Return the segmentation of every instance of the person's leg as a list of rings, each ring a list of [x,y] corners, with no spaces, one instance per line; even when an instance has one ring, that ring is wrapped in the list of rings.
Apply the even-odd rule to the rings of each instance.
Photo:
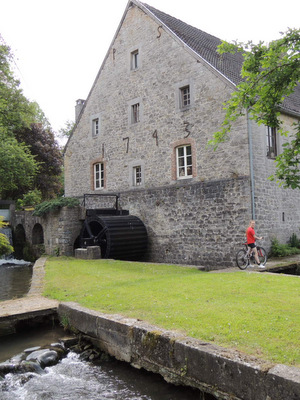
[[[248,245],[248,249],[247,256],[249,256],[249,267],[254,267],[253,263],[252,265],[251,262],[251,257],[253,253],[253,247],[252,247]]]
[[[260,265],[260,261],[258,255],[257,249],[255,246],[252,250],[256,261],[257,265]]]
[[[255,259],[259,268],[265,268],[264,264],[261,264],[259,259],[258,252],[256,247],[253,248],[253,254],[254,252]]]

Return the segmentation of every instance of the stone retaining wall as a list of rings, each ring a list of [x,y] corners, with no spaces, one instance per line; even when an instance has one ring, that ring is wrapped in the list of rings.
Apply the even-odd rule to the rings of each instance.
[[[45,247],[39,255],[45,253],[51,255],[61,255],[74,256],[74,244],[82,226],[82,219],[84,219],[83,211],[81,207],[67,208],[69,207],[64,207],[58,210],[52,211],[42,217],[33,216],[33,211],[17,211],[14,216],[13,220],[11,224],[14,231],[21,226],[24,230],[25,236],[25,240],[34,246],[33,233],[36,226],[40,226],[40,231],[43,237],[40,238],[40,243]]]
[[[149,238],[147,260],[157,262],[197,265],[203,266],[208,269],[231,267],[235,264],[235,255],[243,240],[245,227],[251,217],[250,192],[250,184],[247,176],[234,179],[226,179],[207,182],[179,183],[175,185],[149,189],[133,190],[120,193],[119,205],[124,209],[128,209],[131,215],[135,215],[141,219],[146,226]]]
[[[74,303],[61,303],[58,308],[59,317],[81,332],[90,337],[95,345],[104,351],[120,360],[128,362],[135,367],[158,373],[171,383],[195,387],[204,392],[212,394],[221,400],[298,400],[300,396],[300,372],[298,368],[288,367],[284,365],[274,365],[248,357],[237,352],[194,339],[181,336],[173,332],[166,331],[138,320],[125,318],[117,315],[107,315],[84,308]]]

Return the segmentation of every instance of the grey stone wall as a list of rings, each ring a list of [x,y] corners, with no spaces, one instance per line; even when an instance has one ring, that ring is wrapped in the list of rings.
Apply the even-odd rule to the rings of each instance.
[[[50,255],[67,255],[71,256],[74,255],[74,244],[77,237],[79,235],[82,224],[82,210],[80,207],[72,208],[65,207],[55,212],[51,212],[44,217],[37,217],[32,215],[33,211],[17,211],[12,226],[13,230],[15,230],[17,226],[22,226],[25,231],[26,239],[31,245],[33,242],[33,231],[36,224],[38,224],[42,227],[45,252]]]
[[[215,151],[207,145],[214,132],[220,129],[224,116],[223,105],[235,87],[203,61],[197,58],[173,36],[161,29],[158,36],[158,24],[134,5],[128,11],[105,59],[85,104],[82,114],[67,145],[65,155],[65,195],[81,197],[86,193],[121,193],[121,206],[142,219],[148,230],[150,241],[148,259],[153,261],[176,262],[219,267],[233,265],[233,250],[243,240],[245,230],[254,211],[257,230],[265,239],[261,244],[269,250],[272,236],[286,242],[293,232],[300,236],[300,191],[285,190],[269,180],[268,176],[274,173],[274,161],[266,158],[265,127],[259,127],[251,123],[253,151],[254,207],[251,202],[251,184],[249,136],[250,132],[246,115],[234,123],[229,138]],[[175,146],[184,143],[191,143],[193,158],[193,176],[189,179],[177,180],[174,174],[175,162]],[[191,106],[183,111],[178,108],[178,89],[187,83],[191,89]],[[95,162],[104,162],[104,188],[95,191],[93,185],[93,166]],[[142,187],[134,187],[131,178],[133,165],[141,165],[143,181]],[[131,125],[129,115],[131,106],[136,100],[140,103],[140,122]],[[130,54],[137,48],[139,52],[139,67],[134,71],[130,69]],[[96,115],[100,122],[100,133],[96,137],[91,130],[91,121]],[[290,129],[294,119],[284,116],[284,125]]]
[[[197,265],[209,269],[229,267],[234,265],[236,252],[241,246],[244,239],[245,227],[251,217],[251,209],[249,192],[250,188],[248,177],[239,177],[241,178],[206,182],[197,182],[193,184],[181,182],[177,185],[120,192],[119,206],[123,209],[129,210],[130,214],[137,216],[143,221],[147,229],[149,241],[148,246],[148,251],[145,257],[147,261]],[[95,198],[93,208],[102,208],[103,202],[106,203],[106,198]]]
[[[47,254],[56,254],[72,256],[74,255],[74,244],[76,239],[80,232],[82,225],[82,211],[80,207],[69,208],[65,207],[56,212],[52,212],[48,214],[42,219],[42,223],[45,228],[45,248]]]
[[[300,189],[285,189],[279,185],[276,181],[270,181],[269,177],[275,173],[275,161],[266,157],[266,126],[258,126],[252,123],[253,143],[254,174],[255,184],[255,217],[257,221],[256,227],[258,233],[260,233],[265,237],[264,246],[269,247],[273,238],[277,238],[282,243],[286,243],[294,232],[300,238]],[[283,127],[291,132],[294,119],[288,116],[282,115]],[[288,139],[283,136],[278,135],[278,151],[281,152],[283,148],[282,146]]]
[[[42,219],[39,217],[33,216],[33,211],[16,211],[13,216],[13,218],[11,224],[13,230],[15,230],[18,225],[20,225],[24,228],[27,242],[32,243],[33,233],[33,229],[36,224],[38,224],[42,225]]]
[[[158,24],[136,7],[132,7],[129,11],[104,63],[86,102],[84,111],[73,134],[68,143],[65,155],[65,190],[67,196],[76,196],[93,192],[92,166],[95,161],[105,162],[105,190],[111,192],[128,190],[133,188],[129,178],[132,166],[136,161],[144,166],[144,188],[149,188],[174,184],[173,169],[174,144],[185,140],[192,141],[194,148],[195,173],[191,181],[207,181],[249,175],[249,164],[239,162],[248,156],[246,122],[242,117],[233,130],[238,134],[216,150],[207,147],[207,142],[221,125],[223,102],[229,97],[232,86],[205,63],[199,62],[178,42],[165,31],[157,38]],[[184,111],[178,110],[178,95],[179,87],[188,82],[191,87],[191,106]],[[141,111],[140,123],[129,124],[130,103],[139,98]],[[135,48],[139,48],[140,66],[135,72],[130,70],[130,52]],[[91,131],[91,118],[94,114],[100,116],[100,133],[96,138]]]

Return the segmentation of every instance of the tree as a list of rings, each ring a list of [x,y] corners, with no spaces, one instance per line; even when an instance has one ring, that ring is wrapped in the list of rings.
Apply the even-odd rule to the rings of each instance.
[[[31,154],[35,157],[35,161],[39,163],[39,170],[34,178],[32,188],[38,189],[42,194],[43,199],[49,199],[55,197],[60,192],[61,186],[61,181],[60,177],[62,170],[63,159],[62,155],[51,128],[44,127],[42,123],[31,124],[30,128],[23,128],[16,132],[15,136],[19,143],[25,143],[30,150]]]
[[[30,189],[33,183],[35,177],[38,171],[38,165],[34,157],[30,152],[28,148],[23,144],[18,143],[16,139],[2,134],[0,137],[0,196],[2,199],[9,198],[16,198],[23,193]]]
[[[282,39],[272,41],[268,46],[262,42],[254,45],[251,41],[246,44],[238,43],[230,44],[224,41],[219,47],[219,54],[239,51],[243,53],[244,60],[241,72],[242,81],[237,86],[231,97],[225,104],[225,117],[220,131],[214,133],[214,138],[209,142],[216,146],[227,139],[233,123],[241,116],[249,112],[251,118],[260,124],[276,128],[283,135],[288,136],[287,132],[283,131],[280,116],[280,108],[283,104],[285,99],[296,91],[300,93],[299,81],[300,77],[300,30],[290,29],[282,35]],[[271,176],[273,180],[277,178],[284,187],[300,188],[300,174],[299,170],[300,154],[300,123],[294,123],[294,131],[290,132],[291,140],[284,145],[284,150],[276,159],[276,178]]]
[[[65,127],[60,129],[59,132],[59,137],[63,139],[67,138],[67,140],[70,136],[75,126],[75,122],[68,120],[65,123]]]
[[[1,44],[1,35],[0,38],[0,131],[1,135],[6,134],[13,136],[14,129],[23,126],[29,126],[34,120],[34,115],[35,107],[25,97],[20,87],[20,83],[14,76],[10,64],[13,58],[9,47],[5,45]]]
[[[6,235],[2,233],[0,233],[0,256],[11,254],[13,252],[13,248],[10,244],[8,239]],[[8,224],[3,221],[3,217],[1,215],[0,217],[0,229],[5,228],[5,226]]]
[[[43,112],[36,102],[30,102],[23,94],[19,81],[15,78],[11,68],[13,57],[9,47],[2,43],[0,35],[0,152],[1,156],[0,163],[0,197],[18,199],[28,192],[37,189],[42,193],[44,199],[55,197],[59,193],[61,186],[62,155],[56,142],[50,125]]]

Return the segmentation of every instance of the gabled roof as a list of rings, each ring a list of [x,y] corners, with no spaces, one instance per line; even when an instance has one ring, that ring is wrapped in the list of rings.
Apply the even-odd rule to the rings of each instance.
[[[98,73],[88,96],[89,98],[97,80],[101,73],[103,67],[115,40],[122,26],[124,20],[129,9],[133,4],[142,9],[148,15],[152,18],[175,38],[181,42],[198,60],[201,60],[222,76],[234,86],[241,82],[241,76],[240,74],[243,61],[243,57],[241,53],[219,55],[217,51],[217,46],[223,41],[197,28],[191,26],[180,20],[137,0],[129,0],[120,23]],[[298,118],[300,115],[300,84],[295,88],[295,92],[286,99],[281,107],[282,111],[287,113],[296,115]],[[79,116],[78,120],[83,113],[87,101],[86,101]],[[74,126],[76,127],[78,121],[76,121]]]
[[[226,78],[235,85],[239,84],[242,78],[240,74],[243,61],[243,57],[241,53],[230,54],[228,53],[222,55],[218,55],[217,48],[221,43],[221,40],[201,30],[191,26],[182,21],[156,9],[144,3],[141,3],[137,0],[134,3],[138,5],[140,4],[154,16],[190,49]],[[284,112],[300,115],[300,85],[298,84],[293,94],[286,98],[280,108]]]
[[[197,28],[191,26],[182,21],[156,9],[146,4],[142,4],[156,17],[185,44],[204,60],[230,81],[236,85],[241,81],[240,71],[243,61],[243,57],[241,53],[231,54],[228,53],[223,55],[217,54],[217,48],[222,42],[221,40]]]

